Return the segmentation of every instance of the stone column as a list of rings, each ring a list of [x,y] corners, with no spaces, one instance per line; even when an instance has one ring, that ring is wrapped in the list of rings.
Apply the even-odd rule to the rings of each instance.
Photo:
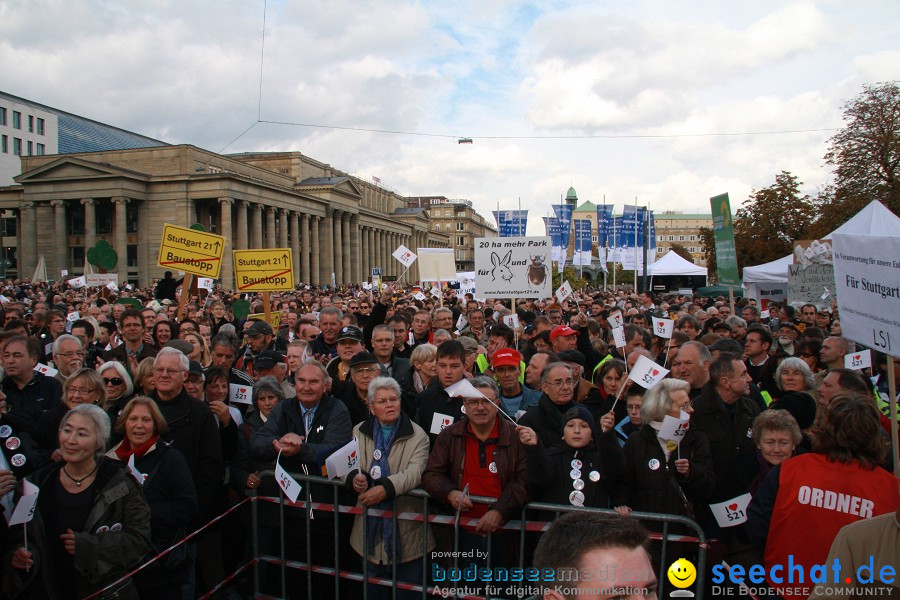
[[[259,204],[253,204],[252,209],[251,245],[250,249],[262,249],[262,213],[263,207]]]
[[[301,280],[308,284],[312,282],[311,273],[311,268],[310,263],[312,243],[310,239],[310,216],[307,214],[302,214],[302,237],[298,245],[297,251],[301,254]]]
[[[55,248],[55,265],[56,273],[52,275],[48,271],[48,276],[52,276],[56,280],[60,275],[60,269],[67,269],[68,259],[67,255],[68,251],[66,224],[66,203],[62,200],[53,200],[49,203],[54,209],[54,236],[56,241]]]
[[[277,209],[278,221],[277,227],[278,235],[278,247],[283,248],[288,247],[288,234],[289,224],[288,211],[283,208]]]
[[[301,276],[300,262],[301,254],[301,245],[299,237],[299,213],[296,211],[290,211],[288,218],[290,230],[290,241],[288,245],[292,248],[292,252],[293,262],[292,267],[294,275],[295,285]]]
[[[343,213],[341,222],[342,226],[342,239],[343,243],[341,249],[343,257],[344,279],[344,283],[354,283],[357,279],[355,272],[355,260],[353,256],[353,240],[351,236],[351,227],[350,229],[351,214],[347,212]]]
[[[369,263],[368,268],[371,269],[372,267],[379,266],[377,260],[375,249],[375,231],[373,227],[368,227],[367,230],[367,245],[366,259]]]
[[[321,253],[320,262],[321,266],[320,279],[320,285],[325,284],[331,285],[331,273],[334,272],[333,231],[333,209],[326,209],[326,216],[320,220],[319,243],[315,244],[316,254]]]
[[[95,201],[91,198],[86,198],[81,200],[81,204],[84,205],[84,225],[85,233],[84,240],[85,252],[96,244],[96,234],[95,211],[94,207]]]
[[[248,202],[240,199],[237,204],[238,208],[236,223],[237,232],[236,237],[236,249],[248,249]]]
[[[320,225],[321,217],[312,217],[311,230],[311,247],[316,249],[306,255],[311,260],[310,283],[317,284],[321,283],[320,252]],[[309,219],[304,221],[309,226]]]
[[[117,269],[119,276],[119,282],[123,284],[128,281],[127,240],[127,235],[126,212],[128,199],[124,197],[112,197],[112,201],[115,211],[114,217],[115,221],[114,233],[115,245],[115,249],[118,255]]]
[[[344,274],[344,268],[343,257],[344,251],[342,233],[342,226],[343,212],[339,211],[335,211],[332,221],[333,225],[333,245],[332,243],[334,264],[333,271],[335,274],[335,282],[339,285],[345,282]]]
[[[276,248],[276,232],[275,215],[276,209],[273,207],[266,207],[266,248]]]
[[[366,280],[370,275],[368,271],[370,267],[370,255],[368,249],[368,235],[366,227],[360,226],[359,229],[360,253],[360,281]]]
[[[232,289],[235,287],[233,275],[233,263],[232,256],[229,250],[233,248],[232,217],[232,211],[233,199],[229,197],[222,197],[218,199],[220,206],[220,224],[219,231],[225,240],[225,249],[223,255],[220,273],[222,284],[226,289]]]
[[[20,212],[21,218],[20,223],[22,228],[18,236],[19,248],[20,250],[18,264],[19,279],[29,278],[33,275],[37,265],[38,259],[38,254],[37,233],[38,229],[35,202],[26,202],[20,203]]]

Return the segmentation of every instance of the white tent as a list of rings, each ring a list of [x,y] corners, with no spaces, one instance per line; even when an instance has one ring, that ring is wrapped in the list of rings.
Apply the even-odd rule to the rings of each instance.
[[[669,251],[668,253],[651,265],[647,266],[650,276],[678,275],[687,276],[707,276],[707,269],[692,263],[683,258],[674,251]]]
[[[831,239],[834,233],[845,234],[896,236],[895,225],[897,217],[893,213],[878,201],[873,201],[844,224],[829,234],[819,239]],[[793,264],[793,255],[789,255],[768,263],[744,268],[743,273],[743,284],[760,283],[788,283],[788,265]]]

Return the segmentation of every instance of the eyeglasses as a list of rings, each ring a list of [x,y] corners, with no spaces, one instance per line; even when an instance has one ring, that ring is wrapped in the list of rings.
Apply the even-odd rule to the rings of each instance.
[[[67,391],[70,395],[76,396],[74,395],[86,396],[96,391],[94,389],[84,388],[69,387]]]
[[[154,367],[153,370],[154,373],[162,375],[175,375],[181,373],[185,371],[184,369],[176,369],[158,368]]]
[[[122,378],[118,377],[115,377],[111,378],[103,378],[104,381],[106,385],[113,385],[117,386],[123,384],[124,380]]]
[[[384,406],[388,404],[399,404],[401,399],[394,397],[389,398],[384,398],[371,401],[373,405],[378,406]]]
[[[550,385],[557,387],[567,386],[571,387],[575,385],[575,380],[572,378],[568,378],[564,379],[559,379],[546,382]]]
[[[463,404],[467,407],[471,407],[473,408],[480,405],[489,406],[495,404],[490,400],[485,398],[475,399],[471,398],[463,399]]]

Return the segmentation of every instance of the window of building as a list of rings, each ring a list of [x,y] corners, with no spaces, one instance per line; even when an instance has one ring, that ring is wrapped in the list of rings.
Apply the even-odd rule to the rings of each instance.
[[[679,237],[679,241],[685,241],[685,236],[683,235],[679,235],[681,236],[677,236]]]
[[[0,125],[7,125],[7,109],[4,107],[0,107]]]
[[[138,229],[138,208],[134,201],[132,201],[126,204],[126,233],[137,233]]]
[[[44,155],[45,153],[45,145],[41,143],[37,143],[36,146],[36,155]]]
[[[465,238],[463,237],[457,237],[457,245],[460,246],[464,246],[465,244]]]
[[[85,231],[84,214],[84,206],[77,202],[68,202],[66,208],[68,228],[68,235],[84,235]],[[71,264],[83,264],[83,253],[80,263],[77,258],[73,258],[74,262]]]
[[[28,130],[30,133],[34,133],[34,116],[32,115],[28,115]]]
[[[674,241],[674,236],[670,235],[668,237],[668,241]]]
[[[17,156],[21,156],[22,152],[22,140],[19,138],[13,138],[13,154]]]
[[[136,268],[138,266],[137,253],[137,245],[131,244],[127,246],[127,267],[132,267]]]
[[[37,118],[37,132],[40,136],[45,134],[45,120],[42,118]]]
[[[2,151],[2,153],[8,153],[8,137],[7,135],[4,135],[0,136],[0,151]]]
[[[2,237],[15,237],[17,234],[17,218],[3,218],[0,224],[0,230],[2,230]]]
[[[96,230],[98,234],[105,235],[112,234],[112,225],[114,221],[114,214],[112,204],[106,200],[95,201],[94,210],[95,208],[95,218]]]
[[[658,235],[657,237],[657,241],[664,241],[665,236],[663,235]]]
[[[85,262],[85,248],[82,246],[73,246],[71,260],[70,264],[81,266],[83,266]]]
[[[17,129],[21,129],[21,113],[17,111],[13,111],[13,128]]]
[[[463,222],[458,222],[456,225],[456,231],[465,231],[465,223]]]
[[[29,140],[28,142],[27,140],[27,155],[29,156],[33,155],[33,142]]]
[[[692,242],[696,241],[696,235],[690,235],[689,238],[690,241]]]

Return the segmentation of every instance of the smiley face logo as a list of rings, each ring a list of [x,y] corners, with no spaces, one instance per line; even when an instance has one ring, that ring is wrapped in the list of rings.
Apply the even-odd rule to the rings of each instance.
[[[670,583],[677,588],[686,588],[693,584],[696,578],[696,568],[691,562],[683,558],[681,558],[671,564],[667,572]]]

